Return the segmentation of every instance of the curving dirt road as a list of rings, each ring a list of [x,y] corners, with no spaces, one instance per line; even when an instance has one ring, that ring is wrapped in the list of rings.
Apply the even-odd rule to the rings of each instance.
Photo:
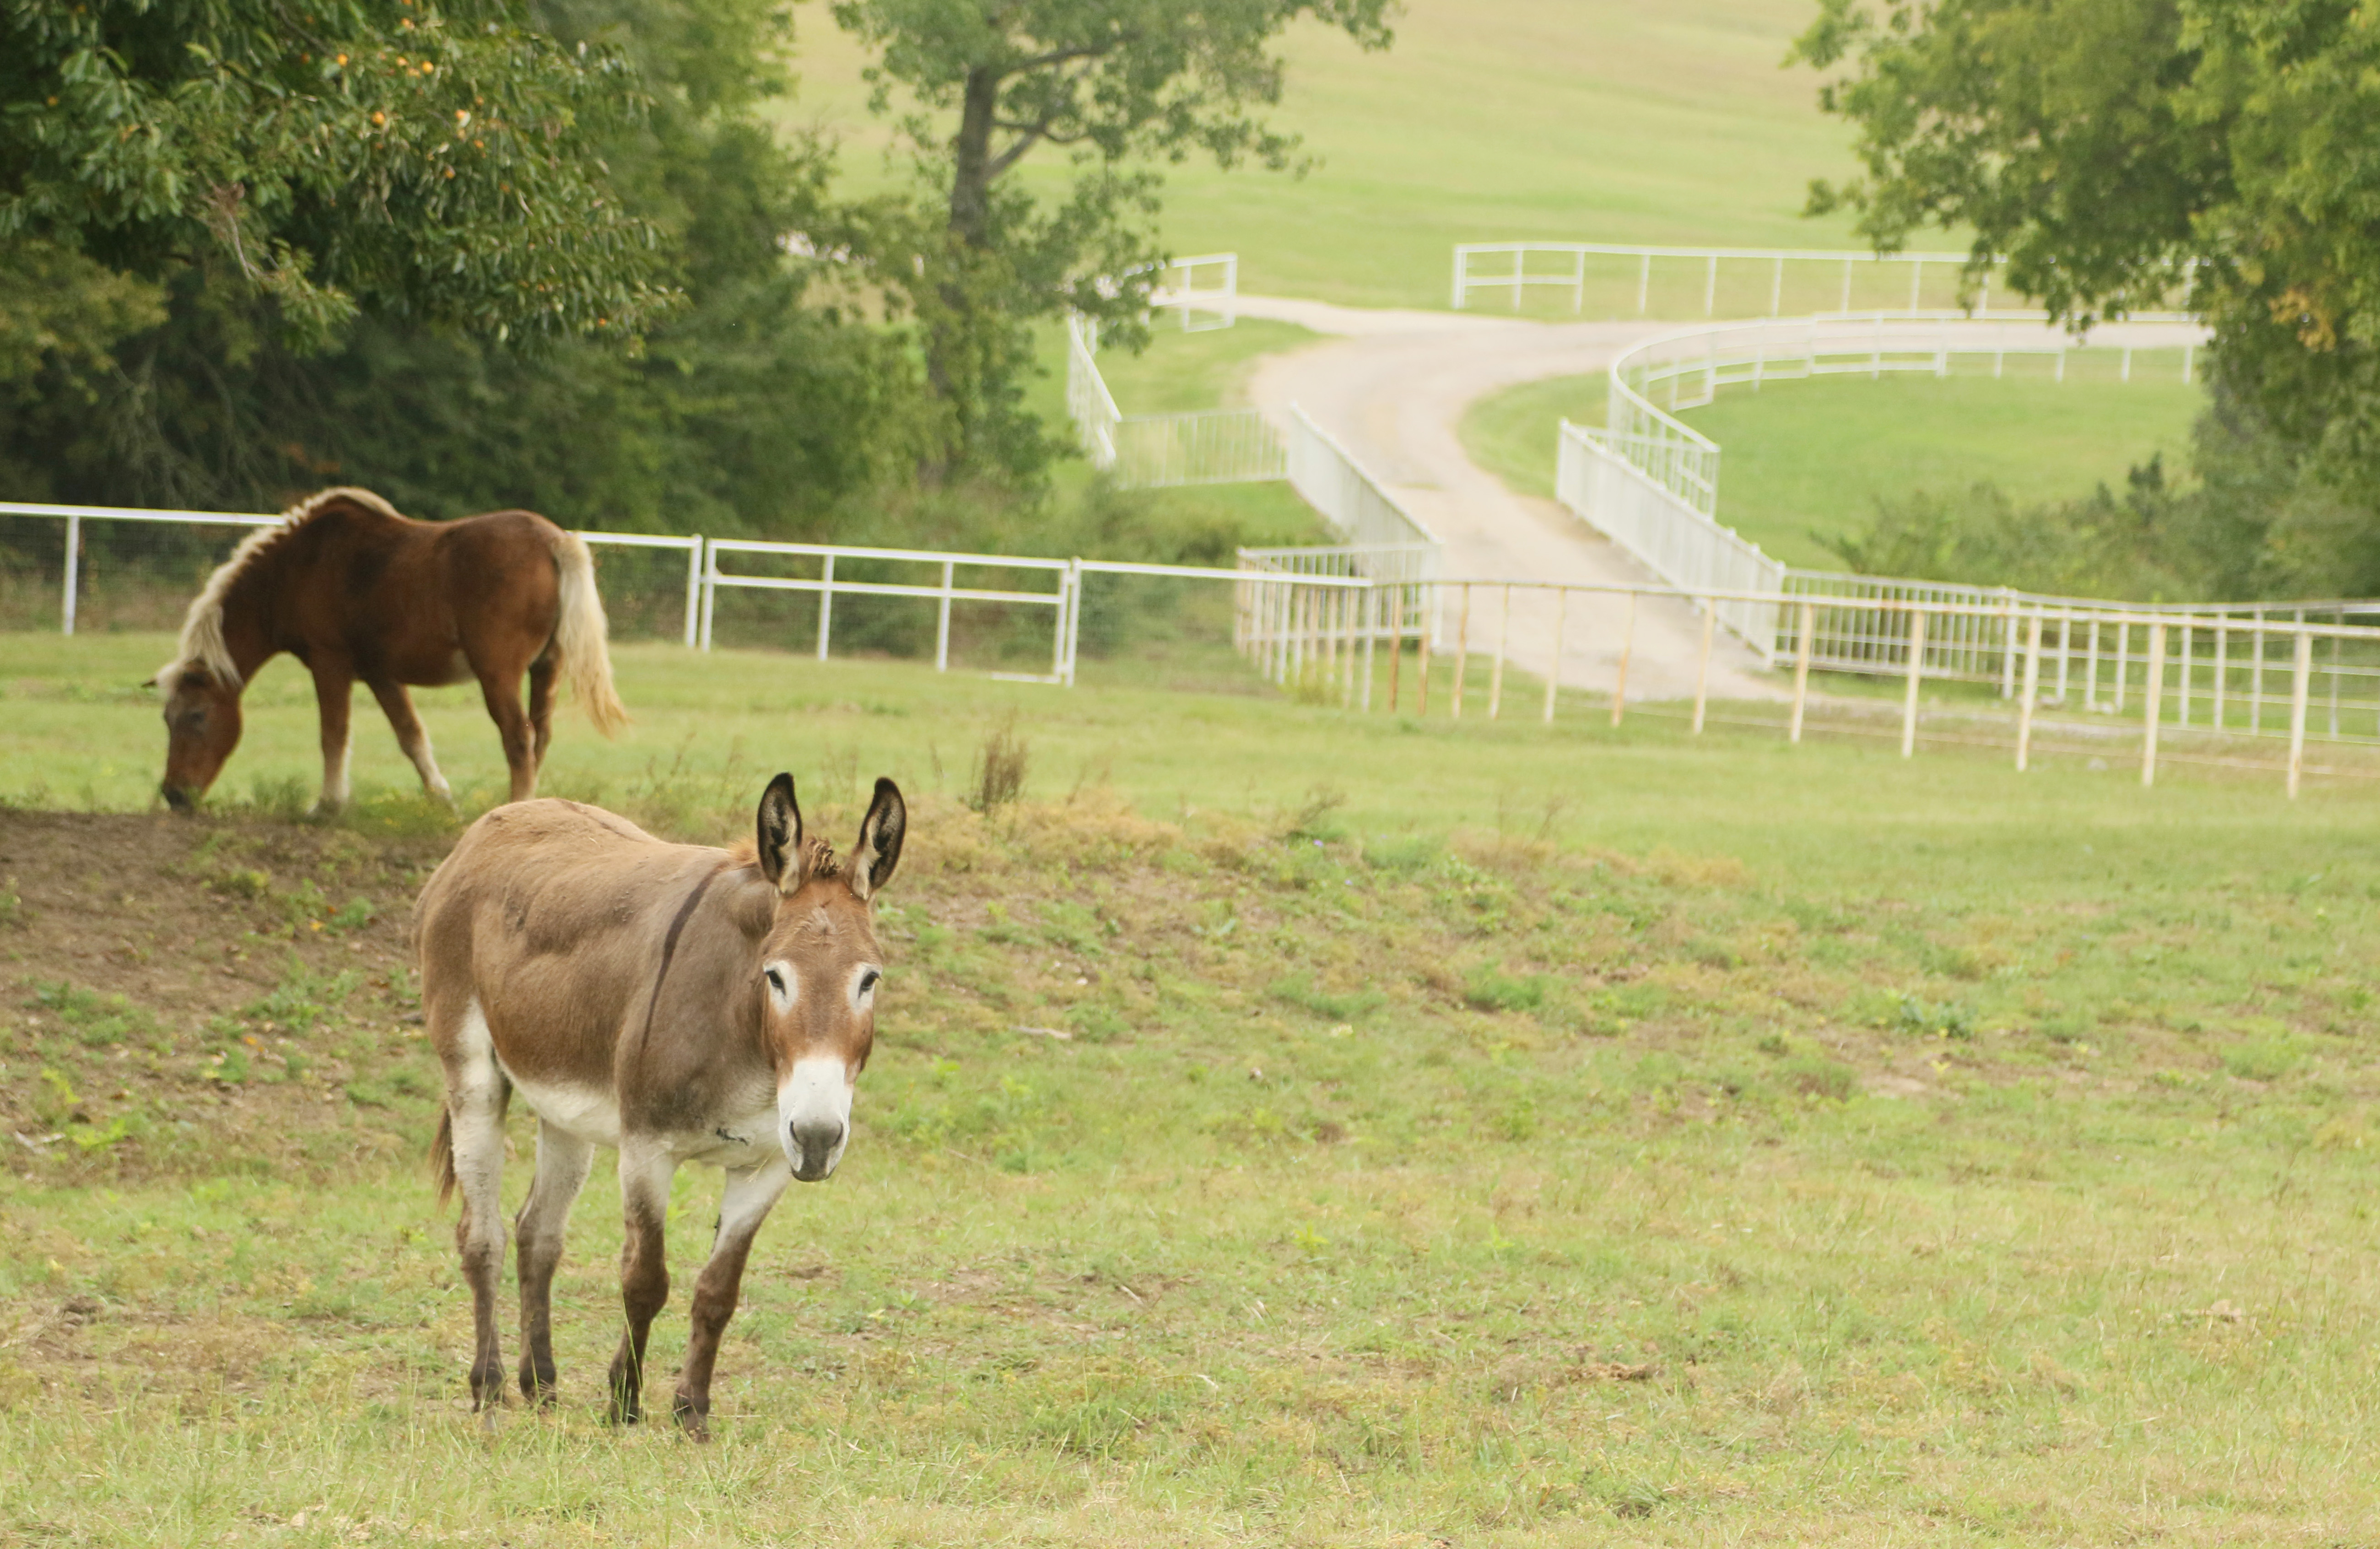
[[[1551,324],[1485,314],[1361,309],[1291,298],[1241,296],[1239,314],[1289,321],[1333,337],[1307,348],[1261,359],[1249,385],[1253,403],[1280,416],[1296,405],[1333,435],[1445,542],[1449,576],[1658,585],[1649,570],[1552,501],[1518,495],[1469,459],[1456,432],[1474,399],[1524,381],[1600,371],[1628,345],[1679,327],[1674,321],[1607,321]],[[1626,599],[1578,598],[1561,622],[1560,679],[1565,686],[1610,692],[1618,680],[1622,641],[1628,641],[1626,696],[1631,700],[1689,697],[1694,690],[1703,638],[1703,619],[1682,602],[1647,598],[1637,602],[1632,629]],[[1514,665],[1542,674],[1552,653],[1557,621],[1551,602],[1518,593],[1507,625],[1498,592],[1474,589],[1471,649],[1491,652],[1504,629]],[[1714,698],[1772,698],[1791,685],[1722,629],[1713,644],[1709,688]],[[2094,343],[2170,345],[2203,330],[2126,323],[2099,330]],[[1439,629],[1449,644],[1459,626],[1457,598],[1450,594]],[[1554,459],[1556,429],[1547,425],[1546,458]]]

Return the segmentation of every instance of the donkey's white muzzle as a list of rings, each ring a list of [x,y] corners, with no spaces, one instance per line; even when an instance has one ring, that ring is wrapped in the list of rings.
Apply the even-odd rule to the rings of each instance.
[[[779,1091],[779,1136],[795,1178],[806,1182],[823,1180],[834,1171],[847,1144],[854,1088],[846,1063],[837,1057],[808,1057],[795,1061]]]

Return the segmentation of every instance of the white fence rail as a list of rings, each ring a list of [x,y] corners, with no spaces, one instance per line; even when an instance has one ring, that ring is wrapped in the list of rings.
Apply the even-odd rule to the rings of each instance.
[[[2111,330],[2115,344],[2085,346],[2037,324],[1939,317],[1911,319],[1867,316],[1702,325],[1665,333],[1623,350],[1610,366],[1604,429],[1561,423],[1558,433],[1557,495],[1561,503],[1675,587],[1844,598],[1845,603],[1824,609],[1814,660],[1822,671],[1869,672],[1876,660],[1895,660],[1898,612],[1849,606],[1851,599],[1952,604],[1967,609],[1931,647],[1938,675],[1973,676],[1960,661],[1989,656],[1998,666],[2006,693],[2013,682],[2010,609],[2021,601],[2104,609],[2083,599],[2021,599],[2002,590],[1792,571],[1718,520],[1722,449],[1674,414],[1712,402],[1721,388],[1828,376],[1916,372],[1941,377],[1961,369],[2004,375],[2012,362],[2048,360],[2053,383],[2067,380],[2070,357],[2096,360],[2119,381],[2156,369],[2191,380],[2204,330],[2194,325],[2128,325]],[[1720,621],[1770,661],[1798,643],[1782,638],[1780,616],[1762,604],[1724,607]]]
[[[1178,309],[1184,332],[1202,332],[1232,328],[1236,321],[1238,259],[1235,252],[1179,258],[1163,266],[1162,273],[1180,275],[1178,284],[1161,286],[1151,297],[1152,309]]]
[[[1329,551],[1245,551],[1237,569],[639,535],[588,534],[589,539],[698,553],[696,646],[710,644],[722,593],[815,597],[814,652],[831,654],[839,597],[934,604],[937,668],[950,670],[953,608],[970,606],[1047,611],[1049,671],[1012,675],[1055,684],[1076,681],[1087,581],[1096,577],[1180,583],[1226,605],[1231,646],[1263,677],[1318,703],[1429,713],[1433,654],[1445,655],[1431,622],[1450,601],[1463,621],[1440,702],[1453,718],[1483,686],[1488,718],[1501,714],[1508,670],[1532,666],[1512,655],[1514,594],[1558,595],[1558,619],[1601,601],[1625,619],[1608,713],[1621,720],[1638,599],[1680,599],[1715,616],[1773,616],[1795,684],[1782,734],[1803,740],[1813,666],[1889,673],[1903,680],[1899,732],[1904,756],[1926,739],[2012,745],[2022,770],[2047,737],[2066,736],[2065,753],[2106,752],[2129,721],[2138,725],[2142,781],[2153,781],[2161,757],[2279,771],[2293,796],[2304,774],[2380,775],[2380,762],[2313,770],[2304,760],[2309,740],[2380,748],[2380,601],[2137,607],[1851,577],[1797,575],[1789,583],[1805,589],[1585,585],[1436,577],[1436,545],[1348,546]],[[0,515],[55,519],[79,535],[114,520],[244,528],[270,519],[248,515],[10,505]],[[1926,681],[1994,681],[2009,688],[2013,710],[1924,702]],[[1561,690],[1562,637],[1558,624],[1538,667],[1543,719],[1554,720]],[[2277,763],[2220,751],[2240,739],[2287,744]],[[1840,703],[1819,707],[1846,732],[1876,730]],[[966,572],[1040,577],[1037,585],[961,584]],[[1493,645],[1485,685],[1472,682],[1475,638]],[[1481,588],[1505,611],[1471,627]],[[920,580],[883,580],[886,567],[923,569]],[[1978,714],[2011,737],[1976,736]],[[1704,727],[1706,696],[1698,685],[1693,729]]]
[[[1605,432],[1606,442],[1704,515],[1717,514],[1719,447],[1675,418],[1676,412],[1709,405],[1723,387],[1824,377],[1915,373],[1941,377],[1960,369],[2004,376],[2011,362],[2048,361],[2051,381],[2065,381],[2073,357],[2087,357],[2127,382],[2154,369],[2191,381],[2205,331],[2196,324],[2123,325],[2107,330],[2117,343],[2082,345],[2062,332],[2023,321],[1984,322],[1947,316],[1903,319],[1876,314],[1694,326],[1647,339],[1619,354],[1609,369]]]
[[[1964,307],[1970,254],[1964,252],[1743,248],[1547,242],[1459,244],[1453,251],[1452,307],[1466,309],[1478,293],[1500,294],[1518,312],[1528,291],[1568,292],[1573,315],[1620,316],[1779,317],[1822,311],[1921,311]],[[1993,283],[2005,259],[1997,259],[1975,280],[1974,316],[2042,316],[2022,296],[1993,307]],[[2174,299],[2183,291],[2184,273],[2176,276]]]
[[[1257,409],[1243,408],[1140,416],[1123,416],[1097,365],[1098,329],[1092,321],[1075,314],[1068,319],[1067,405],[1080,447],[1094,466],[1111,473],[1121,486],[1138,488],[1276,480],[1286,477],[1285,453],[1280,430]]]
[[[63,551],[61,602],[61,632],[70,635],[75,633],[83,587],[86,524],[121,523],[251,529],[273,525],[282,519],[274,514],[195,512],[0,502],[0,515],[57,519],[61,523]],[[701,596],[704,540],[700,535],[652,535],[579,530],[575,535],[591,545],[684,551],[687,556],[684,639],[689,647],[697,642],[697,618]]]
[[[1672,587],[1697,593],[1777,594],[1784,590],[1788,568],[1678,494],[1591,430],[1562,421],[1560,428],[1556,486],[1559,502],[1618,543]],[[1718,604],[1719,623],[1772,661],[1779,617],[1774,604],[1755,600],[1732,600]]]
[[[1293,407],[1286,473],[1292,487],[1351,544],[1364,550],[1440,546],[1438,536],[1402,506],[1338,441],[1298,408]]]

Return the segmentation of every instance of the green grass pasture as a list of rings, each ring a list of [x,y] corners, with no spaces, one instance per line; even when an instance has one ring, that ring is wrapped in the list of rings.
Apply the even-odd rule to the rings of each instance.
[[[2380,1095],[2367,964],[2380,949],[2380,888],[2342,861],[2380,840],[2364,793],[2180,769],[2152,791],[2067,757],[2019,778],[1992,756],[1714,732],[1690,742],[1673,719],[1358,717],[1277,695],[1032,688],[889,663],[627,647],[616,665],[636,727],[608,744],[565,713],[548,784],[682,833],[735,835],[767,772],[792,768],[814,823],[841,837],[879,771],[912,795],[911,852],[882,902],[891,974],[851,1152],[834,1185],[791,1193],[763,1235],[722,1361],[713,1445],[601,1427],[599,1375],[615,1330],[616,1190],[599,1166],[556,1289],[562,1407],[482,1434],[462,1406],[468,1306],[413,1151],[434,1116],[401,973],[332,994],[313,1030],[274,1037],[275,1001],[194,1028],[138,1010],[187,908],[247,922],[238,956],[341,959],[317,921],[348,884],[310,874],[396,831],[415,877],[438,830],[380,726],[359,726],[356,821],[323,834],[272,815],[316,770],[298,674],[270,668],[216,817],[118,818],[104,877],[61,875],[35,820],[0,809],[0,1095],[18,1133],[74,1132],[0,1171],[0,1532],[30,1543],[734,1543],[804,1536],[882,1542],[1461,1543],[2356,1543],[2380,1533],[2372,1204]],[[154,637],[8,638],[0,787],[15,802],[139,807],[162,739],[137,683],[161,653]],[[448,768],[476,805],[496,789],[494,737],[463,696],[440,690],[427,713]],[[984,736],[1004,726],[1030,748],[1025,801],[983,817],[963,805]],[[673,1205],[674,1275],[690,1286],[718,1183],[687,1174]],[[121,926],[35,955],[51,914],[122,890]],[[683,1293],[655,1330],[656,1384],[683,1349]],[[205,1049],[247,1029],[261,1052],[235,1074]]]
[[[2179,352],[2136,352],[2132,381],[2117,381],[2115,351],[2072,356],[2066,381],[2052,381],[2049,361],[2011,357],[2003,378],[1964,369],[1949,376],[1835,377],[1725,388],[1715,403],[1679,415],[1722,448],[1719,517],[1788,564],[1839,569],[1841,562],[1813,535],[1864,531],[1873,518],[1876,501],[1990,481],[2022,502],[2077,499],[2103,481],[2120,490],[2127,469],[2162,452],[2169,478],[2186,470],[2191,426],[2204,405],[2204,388],[2179,381]],[[1466,416],[1461,431],[1472,457],[1519,491],[1551,496],[1558,422],[1602,423],[1609,379],[1599,374],[1529,383],[1479,401]]]
[[[1653,7],[1598,0],[1410,0],[1390,53],[1366,55],[1337,35],[1302,29],[1287,41],[1288,83],[1277,123],[1302,135],[1320,164],[1304,180],[1245,168],[1226,174],[1195,162],[1168,169],[1163,236],[1176,253],[1238,250],[1243,288],[1367,305],[1445,306],[1453,243],[1521,239],[1800,247],[1851,246],[1846,223],[1800,218],[1808,180],[1851,171],[1845,134],[1816,111],[1815,73],[1779,68],[1788,43],[1812,15],[1798,0],[1706,0]],[[884,128],[866,114],[862,53],[815,7],[801,15],[800,93],[784,110],[787,122],[824,125],[844,139],[844,181],[854,188],[881,187],[898,175],[883,165]],[[1066,175],[1063,161],[1038,154],[1016,175],[1048,188]]]

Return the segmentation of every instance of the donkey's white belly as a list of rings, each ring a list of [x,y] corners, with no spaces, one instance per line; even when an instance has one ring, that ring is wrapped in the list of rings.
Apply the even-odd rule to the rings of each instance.
[[[504,1073],[540,1119],[586,1143],[616,1150],[621,1143],[622,1128],[618,1103],[611,1090],[524,1080],[507,1069]],[[690,1159],[701,1159],[734,1169],[759,1165],[783,1153],[775,1132],[779,1116],[773,1105],[721,1123],[709,1131],[658,1137],[666,1152]]]
[[[620,1110],[615,1096],[609,1089],[525,1080],[506,1068],[504,1074],[540,1119],[586,1143],[617,1149],[621,1136]]]

